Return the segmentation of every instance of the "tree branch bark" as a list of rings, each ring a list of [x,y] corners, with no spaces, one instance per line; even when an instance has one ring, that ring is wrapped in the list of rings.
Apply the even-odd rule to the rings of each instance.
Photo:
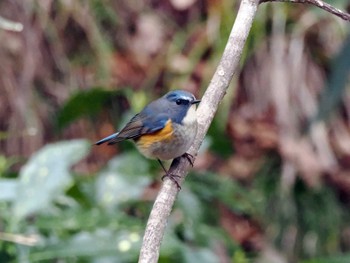
[[[201,144],[213,119],[219,104],[225,94],[233,75],[238,67],[242,52],[257,10],[259,0],[242,0],[235,22],[232,29],[221,60],[205,93],[197,110],[198,125],[198,132],[194,143],[187,153],[197,156],[196,155]],[[158,261],[161,242],[165,231],[166,223],[172,209],[178,190],[177,186],[170,180],[165,178],[164,182],[156,199],[147,223],[138,263],[154,263]],[[179,176],[179,185],[181,185],[190,167],[187,158],[180,157],[173,161],[170,168],[170,172]]]
[[[343,19],[343,20],[350,21],[350,14],[347,13],[340,10],[341,9],[336,8],[325,2],[320,0],[260,0],[260,3],[269,2],[283,2],[298,3],[314,5],[320,8],[337,16]]]

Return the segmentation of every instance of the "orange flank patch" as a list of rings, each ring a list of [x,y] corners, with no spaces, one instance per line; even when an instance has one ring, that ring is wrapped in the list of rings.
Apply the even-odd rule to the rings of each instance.
[[[154,133],[143,135],[138,139],[137,144],[142,147],[145,148],[149,147],[151,145],[156,142],[159,142],[169,140],[172,138],[173,133],[173,129],[171,119],[169,119],[166,123],[165,127],[162,129]]]

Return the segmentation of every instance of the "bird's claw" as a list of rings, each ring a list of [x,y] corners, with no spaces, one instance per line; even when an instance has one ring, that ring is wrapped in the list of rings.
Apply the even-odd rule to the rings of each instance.
[[[182,156],[186,158],[189,162],[192,167],[193,167],[194,163],[194,156],[186,152],[186,154],[185,152]]]
[[[165,178],[167,177],[177,186],[178,190],[181,190],[181,187],[178,181],[178,180],[180,177],[179,175],[166,173],[166,174],[161,177],[162,182],[164,179]]]

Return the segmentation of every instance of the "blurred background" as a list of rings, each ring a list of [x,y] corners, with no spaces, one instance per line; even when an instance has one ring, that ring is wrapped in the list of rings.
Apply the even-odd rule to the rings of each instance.
[[[143,158],[128,141],[114,146],[93,146],[93,142],[118,130],[132,115],[140,110],[150,101],[173,89],[186,89],[200,98],[208,85],[222,54],[239,6],[239,0],[136,0],[38,1],[2,0],[0,6],[0,262],[66,262],[121,263],[136,262],[145,225],[154,200],[160,187],[162,172],[157,162]],[[350,91],[349,87],[350,49],[349,23],[318,8],[302,4],[268,3],[260,6],[243,54],[238,74],[234,78],[206,137],[194,166],[179,195],[168,223],[159,262],[245,263],[249,262],[283,263],[292,262],[315,263],[350,262]],[[332,0],[331,5],[350,12],[348,0]]]

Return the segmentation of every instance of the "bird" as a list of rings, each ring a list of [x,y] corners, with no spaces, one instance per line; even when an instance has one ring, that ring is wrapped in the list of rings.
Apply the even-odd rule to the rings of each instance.
[[[197,133],[198,126],[196,112],[196,105],[201,101],[196,99],[192,93],[184,90],[174,90],[167,93],[163,96],[151,102],[147,105],[126,124],[121,130],[98,141],[94,144],[99,145],[106,143],[112,145],[129,139],[134,141],[139,152],[147,158],[153,159],[157,159],[165,173],[163,177],[168,177],[176,184],[179,189],[181,189],[176,179],[178,177],[168,172],[161,161],[174,159],[178,157],[183,156],[187,158],[193,167],[193,156],[187,153],[194,140]]]

